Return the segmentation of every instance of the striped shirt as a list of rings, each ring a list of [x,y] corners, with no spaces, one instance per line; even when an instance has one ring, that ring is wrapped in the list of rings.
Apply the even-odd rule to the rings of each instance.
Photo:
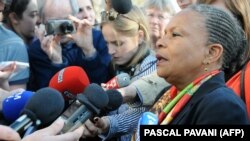
[[[120,139],[118,140],[125,141],[131,140],[132,133],[136,130],[136,129],[138,122],[139,119],[142,113],[148,109],[149,108],[140,106],[142,104],[134,103],[132,104],[125,104],[121,105],[119,109],[115,111],[110,112],[110,115],[106,117],[109,119],[110,123],[110,127],[109,132],[105,136],[103,135],[99,136],[103,138],[103,140],[109,139],[113,137],[120,137]],[[131,81],[134,81],[142,77],[150,74],[156,70],[156,58],[154,55],[150,54],[140,63],[142,64],[138,64],[135,71],[134,76],[131,76]]]

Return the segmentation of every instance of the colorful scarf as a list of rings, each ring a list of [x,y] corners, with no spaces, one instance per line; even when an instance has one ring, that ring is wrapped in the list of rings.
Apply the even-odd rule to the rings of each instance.
[[[215,70],[215,71],[210,72],[203,75],[194,80],[191,84],[187,85],[183,90],[178,93],[178,92],[175,86],[173,86],[168,90],[162,96],[154,105],[150,110],[152,112],[157,114],[159,119],[159,124],[164,125],[169,124],[184,107],[189,100],[190,100],[194,93],[198,90],[201,85],[212,77],[220,72],[219,70]]]

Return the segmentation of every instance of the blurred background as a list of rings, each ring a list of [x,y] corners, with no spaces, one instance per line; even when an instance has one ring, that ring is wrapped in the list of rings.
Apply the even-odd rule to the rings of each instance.
[[[93,0],[95,7],[94,6],[97,16],[97,21],[100,22],[100,14],[102,10],[103,12],[105,5],[105,0]],[[142,3],[146,0],[132,0],[133,5],[135,5],[140,7],[144,4]],[[176,0],[173,0],[173,2],[175,6],[176,9],[179,10],[180,10],[179,6],[177,5]]]

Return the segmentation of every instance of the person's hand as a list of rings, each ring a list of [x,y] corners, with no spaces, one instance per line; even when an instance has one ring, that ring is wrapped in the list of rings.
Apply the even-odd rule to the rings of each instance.
[[[14,61],[12,64],[10,64],[7,66],[1,69],[0,70],[0,82],[3,81],[8,80],[10,76],[14,71],[16,67],[16,65]]]
[[[49,35],[51,36],[48,36],[41,38],[41,47],[43,51],[47,54],[49,58],[53,63],[57,63],[58,64],[62,63],[62,48],[60,44],[61,37],[58,35],[52,36],[54,35]]]
[[[10,91],[9,83],[8,79],[9,79],[11,75],[14,71],[16,69],[16,65],[15,62],[11,64],[9,64],[9,65],[5,67],[0,69],[0,88],[1,88],[8,91],[9,89]]]
[[[105,117],[99,118],[100,117],[95,117],[94,119],[94,123],[89,120],[86,121],[83,125],[84,129],[83,131],[82,138],[90,137],[94,137],[100,134],[107,133],[109,129],[110,124],[109,120]]]
[[[18,133],[9,127],[7,126],[0,125],[0,140],[9,141],[20,141],[21,139]]]
[[[89,57],[93,55],[96,51],[93,44],[92,27],[91,22],[86,19],[81,20],[71,15],[69,15],[68,18],[73,21],[76,25],[76,33],[66,36],[74,40],[79,47],[81,48],[85,55],[85,56]]]
[[[38,26],[36,26],[35,30],[35,34],[38,39],[40,40],[42,50],[44,51],[52,62],[58,64],[62,63],[62,49],[60,44],[61,38],[62,37],[58,35],[52,36],[54,35],[46,36],[45,35],[45,25],[41,24]]]
[[[64,121],[63,120],[59,118],[53,124],[48,127],[37,131],[30,135],[29,135],[22,139],[22,141],[78,141],[83,133],[83,126],[80,126],[79,128],[72,132],[69,132],[64,134],[56,135],[60,132],[64,125]]]

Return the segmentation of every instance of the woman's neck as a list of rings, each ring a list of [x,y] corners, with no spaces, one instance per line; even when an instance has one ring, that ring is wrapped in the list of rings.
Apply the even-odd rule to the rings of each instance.
[[[178,91],[182,91],[184,89],[195,80],[203,75],[204,75],[213,71],[218,70],[220,69],[211,69],[211,70],[207,72],[208,71],[203,71],[195,73],[193,74],[195,75],[186,74],[182,74],[185,76],[179,77],[177,78],[172,80],[166,79],[166,81],[170,83],[176,87]]]

